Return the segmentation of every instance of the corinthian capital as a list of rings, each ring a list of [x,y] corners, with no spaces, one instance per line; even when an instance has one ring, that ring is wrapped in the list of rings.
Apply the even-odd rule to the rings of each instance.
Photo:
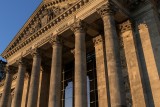
[[[101,6],[101,7],[97,9],[98,14],[102,16],[100,17],[103,17],[107,15],[110,15],[115,14],[116,10],[116,9],[113,3],[109,1],[108,0],[108,4],[107,2],[106,4]]]
[[[27,65],[28,64],[28,60],[25,58],[21,57],[16,61],[18,65]]]
[[[98,36],[94,38],[93,37],[93,42],[95,46],[96,46],[103,43],[103,39],[105,39],[100,35]]]
[[[139,30],[144,29],[148,29],[148,27],[146,23],[140,23],[138,26]]]
[[[126,22],[122,23],[119,27],[121,31],[121,33],[124,33],[126,31],[132,30],[132,25],[130,21],[128,19]]]
[[[74,22],[70,27],[70,28],[74,33],[78,31],[79,32],[85,32],[86,28],[86,24],[81,20],[78,20]]]
[[[34,56],[41,57],[41,53],[40,49],[36,48],[32,50],[31,49],[31,54],[34,58]]]
[[[59,45],[63,44],[62,43],[62,39],[57,35],[55,35],[49,40],[51,41],[49,41],[52,46]]]

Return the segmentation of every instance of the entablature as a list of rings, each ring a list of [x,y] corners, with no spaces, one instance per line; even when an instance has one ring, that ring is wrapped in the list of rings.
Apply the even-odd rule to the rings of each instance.
[[[17,35],[12,41],[6,49],[2,54],[2,58],[3,56],[6,60],[7,59],[21,49],[33,41],[41,35],[49,31],[49,30],[55,28],[57,32],[59,33],[61,31],[65,29],[67,29],[68,25],[66,23],[65,26],[62,22],[61,24],[59,23],[63,21],[61,20],[65,20],[67,17],[71,17],[73,18],[74,16],[79,18],[80,17],[76,15],[78,14],[73,14],[76,12],[81,8],[82,10],[84,5],[94,2],[99,2],[96,0],[74,0],[54,0],[44,3],[43,1],[40,5],[24,26]],[[117,2],[121,2],[125,7],[125,3],[133,4],[136,3],[137,0],[129,1],[131,0],[122,0]],[[58,27],[57,26],[62,26],[62,25],[64,26],[60,28]],[[137,1],[141,2],[144,0],[139,0]],[[126,12],[129,16],[129,12],[127,11]],[[101,0],[101,1],[106,2],[105,0]],[[88,14],[86,11],[85,14]],[[114,0],[112,1],[116,1],[117,0]],[[95,8],[94,6],[93,10]],[[82,13],[84,13],[83,11]]]
[[[53,26],[54,25],[69,14],[72,13],[73,9],[73,8],[77,8],[72,6],[73,4],[78,5],[74,3],[78,2],[75,0],[64,0],[62,1],[53,1],[45,3],[42,2],[37,9],[28,20],[24,26],[22,28],[17,34],[11,42],[3,53],[2,55],[6,60],[7,58],[7,56],[3,54],[13,53],[18,50],[24,45],[28,42],[29,42],[28,38],[32,39],[36,37],[33,36],[33,38],[29,38],[33,35],[40,35],[43,30],[42,30],[47,24],[51,24],[46,28]],[[81,1],[79,5],[83,5],[84,3]],[[63,13],[64,13],[64,15],[60,14]],[[52,22],[53,20],[53,23],[49,23]],[[57,17],[60,16],[62,17]],[[72,11],[71,9],[72,8]],[[19,46],[20,45],[22,46]],[[13,52],[10,52],[11,51]]]

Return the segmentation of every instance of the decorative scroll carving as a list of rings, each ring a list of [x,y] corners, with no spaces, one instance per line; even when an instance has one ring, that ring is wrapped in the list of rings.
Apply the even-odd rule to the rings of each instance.
[[[50,41],[49,41],[52,46],[57,45],[61,45],[62,43],[62,39],[57,35],[54,36],[53,35]]]
[[[109,2],[97,9],[98,14],[102,15],[100,16],[103,17],[107,15],[110,15],[115,14],[115,13],[117,9],[113,3],[109,1]]]
[[[81,31],[79,32],[84,32],[86,29],[87,28],[85,23],[81,20],[78,20],[74,22],[70,27],[70,29],[74,32]]]
[[[98,36],[94,38],[93,37],[93,41],[95,45],[95,46],[103,43],[103,38],[100,34],[100,36]]]
[[[16,63],[19,65],[26,65],[24,66],[28,65],[29,61],[25,58],[21,57],[17,60],[16,59]]]
[[[142,24],[139,24],[138,28],[140,29],[138,30],[144,29],[148,29],[147,24],[145,23],[141,23]]]
[[[130,21],[129,20],[125,22],[120,25],[119,27],[121,31],[121,33],[124,33],[126,31],[132,30],[132,26]]]
[[[34,56],[41,57],[41,53],[40,49],[36,48],[31,51],[31,54],[34,58]]]

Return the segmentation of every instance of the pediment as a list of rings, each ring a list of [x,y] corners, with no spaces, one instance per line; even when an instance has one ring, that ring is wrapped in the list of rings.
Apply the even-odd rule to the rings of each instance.
[[[68,0],[54,1],[56,0],[49,1],[49,0],[46,2],[43,1],[34,12],[30,17],[28,20],[20,30],[14,38],[10,43],[6,49],[3,53],[4,54],[10,51],[15,48],[15,47],[21,43],[27,38],[36,32],[44,26],[51,21],[68,8],[72,6],[76,2],[78,1],[76,0]]]

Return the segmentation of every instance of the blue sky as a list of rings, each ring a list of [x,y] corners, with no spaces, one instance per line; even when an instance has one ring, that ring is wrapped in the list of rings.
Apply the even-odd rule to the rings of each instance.
[[[38,6],[42,1],[43,0],[1,0],[0,3],[0,54],[1,54],[13,38],[18,32],[25,23],[27,20]],[[0,57],[1,60],[3,58],[1,57]]]

